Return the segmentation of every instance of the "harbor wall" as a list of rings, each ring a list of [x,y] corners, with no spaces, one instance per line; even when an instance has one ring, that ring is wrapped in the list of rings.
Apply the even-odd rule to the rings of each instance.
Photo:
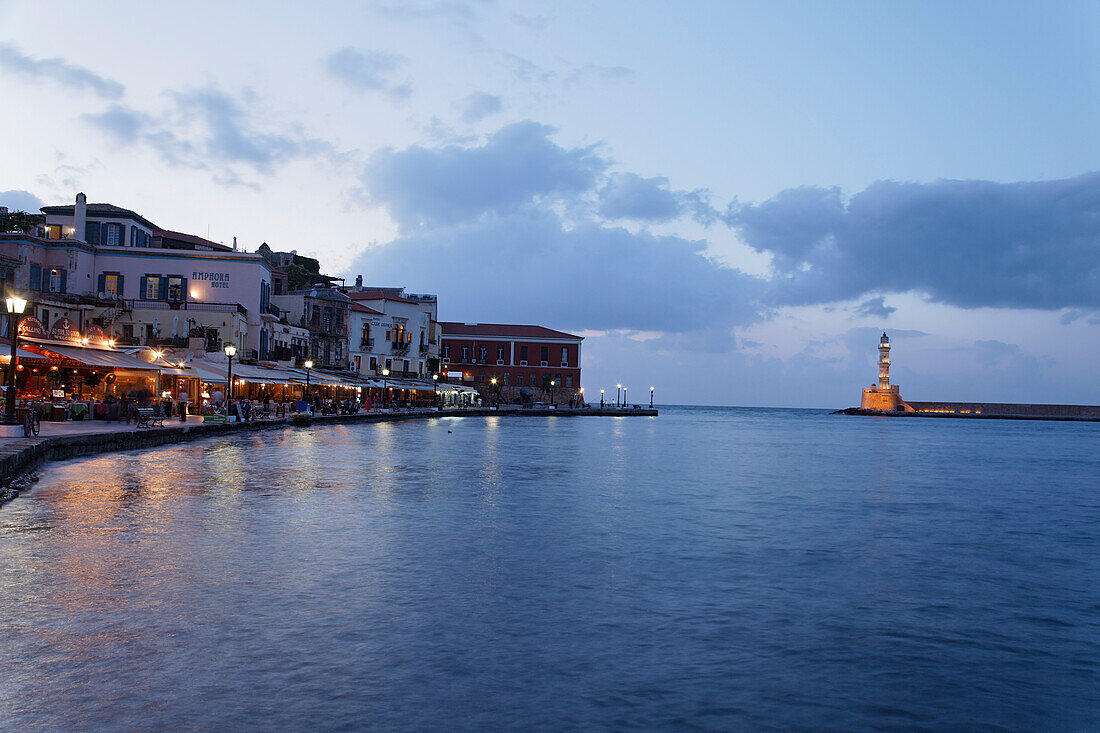
[[[918,413],[981,415],[993,417],[1007,417],[1067,419],[1100,419],[1100,406],[1044,404],[1009,403],[929,402],[906,401]]]

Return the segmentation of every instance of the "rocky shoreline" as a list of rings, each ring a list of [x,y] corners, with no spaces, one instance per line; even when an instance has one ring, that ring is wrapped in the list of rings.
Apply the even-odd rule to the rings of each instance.
[[[622,417],[657,416],[657,409],[641,408],[628,410],[591,408],[566,410],[544,409],[507,409],[498,411],[490,408],[464,408],[439,411],[427,410],[388,413],[377,412],[348,415],[297,416],[238,423],[203,423],[138,430],[132,428],[109,432],[101,432],[0,442],[0,448],[6,448],[0,458],[0,506],[17,497],[39,480],[35,470],[45,462],[112,452],[137,450],[216,436],[220,434],[292,428],[306,428],[331,424],[387,422],[444,417],[521,417],[536,416],[581,417],[587,416]]]

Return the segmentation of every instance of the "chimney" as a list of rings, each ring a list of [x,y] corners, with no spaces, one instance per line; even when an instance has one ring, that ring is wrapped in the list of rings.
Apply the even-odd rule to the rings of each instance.
[[[361,274],[356,276],[355,286],[358,288],[362,288],[363,284],[363,277]]]
[[[232,247],[234,252],[238,251],[237,239],[235,235],[233,238],[233,243]]]
[[[74,209],[74,224],[73,239],[81,241],[86,241],[86,196],[83,192],[77,193]]]

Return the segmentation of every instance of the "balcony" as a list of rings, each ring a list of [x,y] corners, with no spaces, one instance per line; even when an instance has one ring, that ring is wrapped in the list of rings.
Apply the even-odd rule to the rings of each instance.
[[[409,344],[402,342],[395,342],[397,341],[391,343],[391,349],[392,353],[398,354],[402,354],[406,353],[409,349]]]
[[[428,344],[423,344],[423,343],[419,345],[419,353],[422,355],[427,354],[429,350],[429,348]]]
[[[261,317],[265,320],[280,320],[282,316],[282,312],[278,307],[268,303],[261,311]]]
[[[360,346],[360,350],[368,351],[373,350],[374,346],[374,339],[372,338],[361,339]]]

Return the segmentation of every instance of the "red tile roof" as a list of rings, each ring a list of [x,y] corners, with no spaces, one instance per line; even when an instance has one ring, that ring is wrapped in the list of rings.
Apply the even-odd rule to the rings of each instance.
[[[158,229],[154,233],[153,237],[160,237],[164,239],[179,241],[193,245],[206,246],[216,250],[225,251],[231,251],[232,247],[219,243],[213,242],[198,236],[175,231]]]
[[[386,300],[403,303],[416,304],[416,302],[402,297],[387,293],[381,290],[368,290],[366,291],[350,291],[346,294],[353,300]]]
[[[349,307],[352,311],[367,313],[375,315],[384,315],[383,313],[374,309],[356,302],[352,302]]]
[[[583,337],[535,325],[499,324],[491,324],[485,323],[471,324],[455,322],[440,322],[444,338],[468,336],[485,337],[523,338],[536,340],[542,338],[583,340]]]

